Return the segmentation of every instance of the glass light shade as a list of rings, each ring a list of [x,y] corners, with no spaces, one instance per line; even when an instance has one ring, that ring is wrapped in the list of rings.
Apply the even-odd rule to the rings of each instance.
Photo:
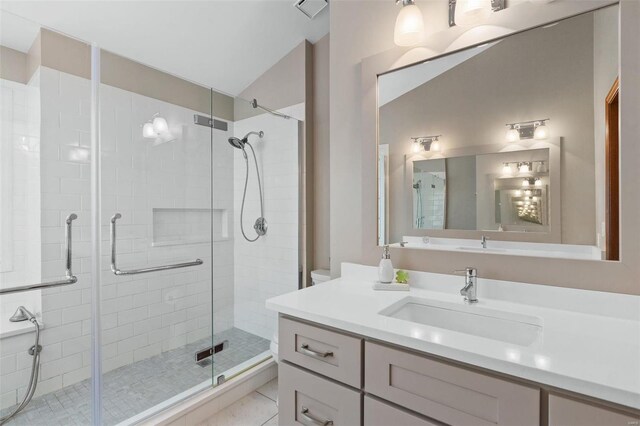
[[[394,34],[394,41],[397,46],[413,46],[421,42],[423,38],[424,28],[424,22],[422,13],[416,4],[409,4],[402,7],[396,19]]]
[[[542,122],[542,123],[536,126],[534,133],[534,138],[539,140],[546,139],[549,137],[549,130],[547,126],[546,126],[544,122]]]
[[[414,153],[418,153],[420,149],[420,144],[417,142],[413,142],[412,145],[412,150]]]
[[[535,181],[534,185],[538,187],[542,186],[542,182],[538,177]]]
[[[525,190],[524,194],[526,195],[524,196],[530,196],[532,195],[532,191],[528,189],[529,190]]]
[[[507,142],[515,142],[520,140],[520,136],[519,131],[515,128],[511,128],[507,130],[506,134],[506,138]]]
[[[143,132],[143,137],[148,138],[154,138],[157,136],[154,130],[154,128],[153,124],[149,122],[144,124],[142,134]]]
[[[472,26],[477,24],[488,18],[492,11],[491,4],[491,0],[457,0],[455,11],[455,24],[459,26]]]
[[[440,151],[440,145],[439,141],[435,140],[437,141],[433,141],[430,148],[430,151],[434,151],[436,152]]]
[[[522,196],[522,192],[520,190],[516,190],[515,192],[515,196],[517,197],[521,197]]]
[[[153,121],[153,129],[157,135],[162,134],[168,132],[168,124],[166,120],[162,117],[155,117]]]
[[[522,187],[529,187],[530,183],[529,185],[529,180],[527,179],[523,179],[522,183]]]
[[[519,172],[522,173],[526,173],[530,172],[530,169],[528,164],[526,163],[522,163],[519,167]]]
[[[509,175],[512,173],[512,169],[510,165],[508,163],[504,163],[503,167],[502,172],[504,175]]]

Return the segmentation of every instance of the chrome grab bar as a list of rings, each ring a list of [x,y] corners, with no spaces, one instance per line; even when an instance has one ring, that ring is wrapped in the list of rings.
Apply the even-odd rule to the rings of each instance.
[[[299,349],[303,354],[321,359],[333,356],[333,352],[318,352],[310,349],[308,345],[309,344],[302,344]]]
[[[202,265],[203,261],[200,259],[196,259],[195,261],[182,263],[158,266],[139,269],[127,270],[122,270],[117,267],[116,262],[116,220],[122,217],[121,213],[116,213],[111,219],[110,229],[111,255],[111,269],[114,274],[119,276],[122,275],[133,275],[152,272],[196,266]]]
[[[300,413],[303,418],[307,421],[312,423],[315,424],[323,426],[330,426],[334,424],[335,423],[331,420],[326,420],[320,419],[312,415],[307,407],[302,406],[301,409]]]
[[[77,282],[77,278],[72,271],[72,221],[78,217],[75,213],[71,213],[65,220],[66,262],[65,279],[53,281],[34,284],[12,287],[10,288],[0,289],[0,294],[8,294],[61,286],[71,285]]]

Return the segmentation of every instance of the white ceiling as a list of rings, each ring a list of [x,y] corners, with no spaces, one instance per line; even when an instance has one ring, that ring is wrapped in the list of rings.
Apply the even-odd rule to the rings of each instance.
[[[219,0],[197,1],[29,1],[1,0],[0,9],[28,19],[39,24],[89,42],[96,43],[102,48],[162,70],[235,96],[306,38],[313,43],[329,32],[329,12],[327,7],[311,21],[292,6],[294,0]],[[14,39],[3,29],[3,39]],[[17,39],[14,45],[21,45]]]

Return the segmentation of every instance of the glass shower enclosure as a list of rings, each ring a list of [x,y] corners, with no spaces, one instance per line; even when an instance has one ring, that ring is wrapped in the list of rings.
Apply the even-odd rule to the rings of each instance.
[[[223,382],[270,358],[269,343],[276,330],[276,316],[264,308],[266,298],[297,289],[300,275],[299,242],[300,137],[301,121],[291,116],[275,115],[255,107],[249,100],[240,99],[162,71],[4,12],[2,40],[0,174],[0,409],[3,424],[130,424],[143,420],[197,392]],[[263,218],[262,227],[254,227],[257,218]]]

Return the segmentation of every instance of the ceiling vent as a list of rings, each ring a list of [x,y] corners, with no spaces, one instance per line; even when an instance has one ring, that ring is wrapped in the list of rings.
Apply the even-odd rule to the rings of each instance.
[[[319,13],[327,6],[328,0],[297,0],[293,5],[308,18],[312,19]]]

